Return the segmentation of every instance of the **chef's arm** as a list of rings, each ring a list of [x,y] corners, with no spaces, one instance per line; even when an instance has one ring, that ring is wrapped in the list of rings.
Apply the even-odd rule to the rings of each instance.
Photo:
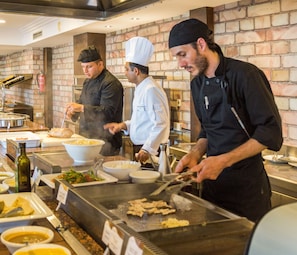
[[[114,134],[119,132],[122,131],[126,131],[127,129],[126,123],[124,122],[119,123],[111,122],[113,123],[108,123],[104,125],[104,128],[105,130],[108,129],[110,133],[114,135]]]
[[[262,153],[260,152],[268,147],[260,143],[256,139],[251,138],[246,142],[238,147],[229,152],[216,156],[210,156],[203,160],[198,164],[190,169],[190,170],[198,173],[196,181],[199,182],[203,181],[205,179],[216,180],[217,178],[224,169],[231,166],[236,163],[242,160],[253,156],[257,154]]]

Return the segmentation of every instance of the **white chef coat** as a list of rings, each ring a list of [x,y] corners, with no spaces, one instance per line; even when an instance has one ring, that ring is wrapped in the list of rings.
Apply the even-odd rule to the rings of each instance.
[[[149,76],[136,86],[134,94],[132,113],[131,120],[125,121],[130,138],[134,145],[143,145],[142,149],[147,150],[150,154],[155,155],[157,154],[160,143],[167,143],[169,138],[170,128],[170,117],[168,101],[167,97],[163,89],[153,78]]]

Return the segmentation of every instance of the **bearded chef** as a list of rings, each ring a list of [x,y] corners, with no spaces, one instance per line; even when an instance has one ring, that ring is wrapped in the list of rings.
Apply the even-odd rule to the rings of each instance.
[[[157,155],[159,147],[161,143],[167,143],[169,137],[170,127],[169,107],[167,97],[163,89],[149,74],[149,69],[148,65],[154,51],[154,48],[151,42],[147,39],[143,37],[134,37],[127,41],[125,49],[126,53],[125,74],[129,82],[134,83],[136,86],[134,94],[132,114],[131,119],[120,123],[109,123],[103,126],[112,134],[119,133],[122,129],[127,135],[128,133],[133,144],[135,160],[142,162],[147,161],[150,157],[150,155]]]

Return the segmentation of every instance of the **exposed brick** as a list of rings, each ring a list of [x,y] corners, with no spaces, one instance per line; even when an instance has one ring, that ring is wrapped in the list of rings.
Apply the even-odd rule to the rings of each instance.
[[[240,20],[240,30],[253,30],[254,28],[254,19],[246,18],[248,19]]]
[[[275,41],[277,42],[272,42],[271,44],[272,50],[272,54],[285,54],[289,52],[290,51],[289,46],[289,42],[287,41]],[[297,43],[296,44],[297,46]]]
[[[263,16],[280,12],[280,5],[279,1],[268,1],[270,2],[256,5],[252,5],[248,7],[247,12],[247,16],[250,17]]]
[[[290,98],[289,101],[289,105],[291,110],[297,110],[297,99],[295,98]]]
[[[280,67],[280,57],[278,56],[254,56],[256,57],[251,57],[249,58],[249,62],[250,62],[261,68],[275,68]]]
[[[226,22],[226,30],[227,34],[229,32],[235,32],[239,31],[239,21],[234,21],[230,22]]]
[[[219,13],[219,18],[220,22],[228,21],[232,20],[241,19],[246,17],[246,9],[244,8],[233,8],[235,9],[223,11]]]
[[[272,81],[287,81],[289,78],[289,71],[288,69],[284,69],[278,70],[279,69],[276,69],[272,70]]]
[[[279,110],[288,110],[289,108],[289,99],[284,97],[275,97],[275,101],[277,105]]]
[[[256,44],[255,49],[257,50],[255,51],[257,55],[271,54],[271,46],[269,42],[263,42],[265,43],[260,43]]]
[[[265,31],[264,31],[258,30],[260,31],[250,31],[238,33],[235,36],[235,42],[238,43],[242,43],[257,42],[261,42],[265,41]]]
[[[239,51],[240,55],[245,56],[243,55],[248,55],[248,56],[252,55],[252,57],[255,53],[255,46],[252,44],[246,44],[248,45],[243,45],[239,47]]]
[[[295,0],[281,0],[280,3],[281,7],[281,11],[287,11],[296,10],[297,8],[297,1]]]
[[[297,67],[296,55],[291,55],[289,56],[283,56],[282,61],[283,68],[284,67]]]
[[[288,25],[289,23],[289,17],[288,13],[282,13],[280,14],[276,14],[272,15],[272,26],[279,26]]]

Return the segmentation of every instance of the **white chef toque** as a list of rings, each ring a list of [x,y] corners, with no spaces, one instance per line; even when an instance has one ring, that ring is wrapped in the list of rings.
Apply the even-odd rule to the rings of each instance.
[[[154,48],[151,42],[147,39],[143,37],[133,37],[127,41],[125,46],[126,56],[126,62],[129,62],[137,64],[144,66],[148,66],[149,61],[153,54],[154,50]]]

